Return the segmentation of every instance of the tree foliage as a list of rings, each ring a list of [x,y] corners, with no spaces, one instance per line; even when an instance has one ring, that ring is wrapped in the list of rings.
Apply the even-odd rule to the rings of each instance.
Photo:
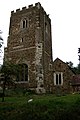
[[[73,64],[70,60],[69,62],[65,62],[72,68],[73,68]]]
[[[74,67],[74,69],[76,73],[76,74],[80,74],[80,65],[79,63],[77,67]]]
[[[68,64],[68,65],[72,70],[75,74],[80,74],[80,64],[78,64],[75,68],[72,62],[70,61],[65,63]]]
[[[3,91],[2,95],[3,93],[2,100],[3,101],[4,101],[5,91],[7,83],[9,85],[10,84],[12,84],[10,85],[15,84],[15,79],[16,81],[19,71],[19,66],[11,63],[5,62],[4,62],[1,68],[1,73],[3,76],[4,77],[0,80],[3,82]]]
[[[0,34],[0,37],[0,49],[2,46],[3,42],[3,38],[1,36]],[[0,33],[1,35],[2,33],[2,31],[0,29]]]

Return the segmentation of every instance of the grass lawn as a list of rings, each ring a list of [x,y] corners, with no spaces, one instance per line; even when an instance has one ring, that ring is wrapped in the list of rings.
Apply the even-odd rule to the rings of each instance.
[[[80,95],[78,94],[73,95],[59,96],[55,96],[51,94],[52,95],[29,95],[25,96],[9,97],[5,97],[5,102],[1,102],[1,97],[0,100],[0,120],[80,120]],[[29,98],[30,99],[33,99],[33,101],[28,103]]]

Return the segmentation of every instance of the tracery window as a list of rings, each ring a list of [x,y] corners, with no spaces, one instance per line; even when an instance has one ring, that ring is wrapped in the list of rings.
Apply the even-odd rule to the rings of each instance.
[[[54,85],[63,85],[63,73],[61,72],[55,72],[54,75]]]

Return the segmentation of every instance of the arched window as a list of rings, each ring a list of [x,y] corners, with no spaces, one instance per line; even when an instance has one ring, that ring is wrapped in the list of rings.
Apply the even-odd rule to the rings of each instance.
[[[23,63],[24,64],[19,64],[19,68],[18,77],[18,81],[28,81],[28,66],[27,65]]]
[[[28,26],[28,20],[24,19],[21,21],[21,28],[27,28]]]

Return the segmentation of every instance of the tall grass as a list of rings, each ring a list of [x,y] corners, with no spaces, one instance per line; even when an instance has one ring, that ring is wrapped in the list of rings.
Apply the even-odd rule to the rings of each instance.
[[[5,101],[4,103],[0,102],[0,120],[80,120],[80,95],[78,94],[74,95],[69,95],[57,97],[54,95],[31,95],[23,96],[7,97],[6,96]],[[33,99],[33,101],[29,103],[28,102],[29,99]]]

